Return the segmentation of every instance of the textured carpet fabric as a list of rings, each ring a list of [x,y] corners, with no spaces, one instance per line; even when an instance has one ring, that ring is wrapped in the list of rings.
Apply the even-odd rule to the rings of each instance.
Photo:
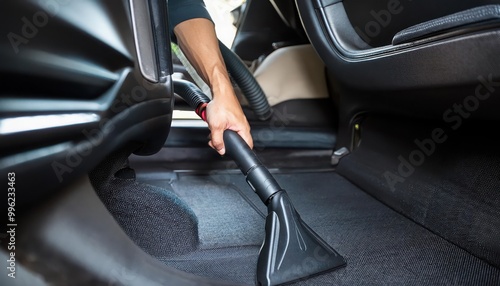
[[[242,246],[238,247],[229,247],[201,250],[184,255],[173,257],[158,257],[159,260],[174,268],[205,277],[214,278],[249,285],[254,284],[257,259],[260,246]]]
[[[420,122],[417,127],[413,121],[400,121],[396,122],[380,118],[370,118],[363,121],[363,141],[355,151],[342,160],[337,170],[370,194],[406,216],[447,240],[461,247],[478,257],[500,268],[500,148],[500,140],[491,137],[491,131],[496,127],[495,122],[484,122],[474,125],[462,124],[459,129],[453,130],[437,122],[429,122],[425,125]],[[441,131],[438,142],[433,139],[432,135],[438,127]]]
[[[251,210],[248,203],[231,184],[219,183],[210,178],[203,176],[186,176],[181,174],[174,180],[167,181],[157,180],[149,180],[148,184],[155,185],[161,187],[170,188],[192,209],[198,220],[198,225],[200,244],[200,248],[205,249],[246,245],[259,245],[264,240],[264,217]]]
[[[195,250],[198,245],[198,229],[196,217],[188,205],[181,200],[170,190],[136,182],[134,178],[128,179],[117,178],[115,174],[125,173],[119,170],[127,170],[127,164],[126,159],[129,153],[124,151],[111,156],[93,170],[90,175],[91,181],[98,195],[110,212],[130,238],[145,251],[151,255],[164,257],[186,253]]]
[[[265,223],[264,214],[254,210],[244,197],[240,195],[240,190],[226,181],[233,176],[214,179],[206,176],[186,175],[180,174],[172,177],[176,179],[164,180],[147,180],[148,184],[168,188],[172,188],[177,196],[190,206],[197,218],[198,222],[199,245],[197,251],[188,254],[171,257],[156,257],[167,265],[184,271],[206,277],[216,278],[246,284],[253,281],[255,277],[255,267],[260,246],[264,238],[264,229]]]
[[[418,220],[421,214],[428,225],[449,224],[445,230],[457,229],[453,237],[457,237],[470,227],[480,225],[495,226],[496,221],[491,220],[499,209],[489,208],[496,205],[493,189],[487,182],[476,182],[481,188],[477,198],[458,187],[455,191],[430,193],[420,186],[423,193],[419,196],[409,188],[408,194],[400,193],[385,202],[390,205],[399,201],[394,210],[375,198],[378,194],[365,192],[355,184],[377,185],[377,178],[363,177],[353,182],[331,170],[310,172],[289,171],[275,174],[275,178],[288,193],[291,200],[305,222],[347,260],[346,267],[292,284],[295,285],[500,285],[500,269],[480,255],[494,252],[490,244],[498,239],[495,228],[488,233],[484,229],[475,236],[468,233],[462,237],[467,243],[460,245],[425,227]],[[255,283],[256,263],[264,232],[266,208],[246,183],[242,173],[230,171],[216,171],[203,174],[174,172],[152,166],[146,171],[137,170],[137,180],[132,179],[126,164],[126,156],[116,156],[97,168],[91,175],[93,183],[103,201],[132,239],[149,253],[169,266],[197,275],[250,285]],[[476,208],[488,206],[477,210],[470,206],[467,213],[446,211],[462,205],[469,200]],[[379,164],[371,164],[369,168],[383,168],[381,157],[367,157]],[[411,213],[401,213],[403,203],[410,207]],[[432,208],[433,198],[443,200]],[[447,202],[454,202],[440,209],[433,209]],[[457,228],[456,222],[468,223]],[[445,215],[440,221],[436,215],[440,214]],[[475,174],[483,178],[489,174]],[[361,164],[358,171],[367,167]],[[427,214],[420,212],[428,207]],[[476,245],[477,249],[465,247]],[[353,154],[343,159],[354,158]],[[475,244],[480,240],[486,244]]]
[[[475,257],[395,212],[360,190],[351,183],[333,172],[320,173],[286,174],[276,175],[276,179],[287,191],[291,199],[304,221],[322,237],[347,260],[347,267],[297,283],[294,285],[498,285],[500,281],[500,270]],[[241,180],[235,179],[242,187]],[[248,189],[248,196],[253,195]]]
[[[347,267],[293,284],[294,285],[498,285],[500,281],[500,270],[479,259],[399,214],[373,198],[342,177],[333,172],[277,174],[275,179],[285,188],[304,221],[329,243],[336,250],[347,259]],[[240,174],[214,174],[208,175],[182,175],[178,182],[170,181],[172,185],[189,191],[190,195],[182,197],[193,209],[199,220],[205,219],[214,220],[212,226],[219,224],[221,234],[230,226],[241,232],[236,236],[223,235],[205,236],[201,249],[186,254],[172,257],[158,257],[165,263],[178,269],[199,275],[253,285],[255,277],[256,261],[260,244],[258,234],[263,235],[264,222],[258,213],[266,210]],[[238,207],[238,217],[231,219],[229,214],[232,209],[225,204],[220,206],[220,211],[215,211],[209,206],[203,206],[210,198],[217,197],[232,196],[231,193],[241,196],[242,200],[231,199]],[[244,220],[245,212],[250,221],[255,217],[255,229],[249,226],[254,224]],[[209,194],[198,189],[204,186],[210,190]],[[246,236],[256,238],[247,240]],[[200,237],[203,232],[200,227]]]

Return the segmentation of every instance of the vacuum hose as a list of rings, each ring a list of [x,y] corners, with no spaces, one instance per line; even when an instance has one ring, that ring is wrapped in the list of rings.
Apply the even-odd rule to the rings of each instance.
[[[265,94],[253,75],[247,67],[238,56],[221,42],[219,40],[219,46],[228,71],[231,76],[243,93],[257,118],[263,121],[269,119],[273,113]]]
[[[195,111],[202,119],[206,121],[206,116],[205,109],[206,105],[210,102],[210,98],[204,93],[194,84],[187,80],[175,79],[173,82],[174,91],[191,107],[195,109]]]

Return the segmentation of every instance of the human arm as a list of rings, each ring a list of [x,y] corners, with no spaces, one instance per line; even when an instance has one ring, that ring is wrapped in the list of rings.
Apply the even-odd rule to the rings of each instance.
[[[235,94],[221,54],[219,48],[218,41],[213,23],[210,19],[203,17],[184,20],[175,26],[173,31],[176,37],[177,42],[181,49],[200,76],[208,85],[211,89],[212,93],[212,100],[207,107],[207,122],[211,132],[209,145],[222,155],[225,151],[223,139],[223,134],[224,130],[229,129],[238,133],[252,149],[253,142],[250,132],[250,128],[239,102]]]

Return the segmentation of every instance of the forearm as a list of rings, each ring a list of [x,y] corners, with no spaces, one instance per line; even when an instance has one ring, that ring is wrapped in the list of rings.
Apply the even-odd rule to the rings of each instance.
[[[212,90],[213,97],[230,97],[235,95],[220,51],[218,41],[213,24],[210,20],[202,18],[196,18],[181,23],[174,28],[178,43],[183,52],[201,77],[209,86]]]

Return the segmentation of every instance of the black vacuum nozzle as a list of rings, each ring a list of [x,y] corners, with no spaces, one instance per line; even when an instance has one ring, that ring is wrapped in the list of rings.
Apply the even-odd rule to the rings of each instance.
[[[227,129],[224,133],[224,140],[227,154],[234,160],[245,175],[248,183],[261,199],[268,206],[268,215],[266,219],[266,236],[259,255],[257,267],[257,285],[279,285],[303,279],[341,267],[345,265],[345,260],[310,228],[307,224],[303,222],[287,194],[279,185],[267,169],[262,164],[255,154],[238,134]]]
[[[282,191],[272,197],[268,205],[268,215],[266,221],[266,237],[260,251],[257,267],[257,285],[278,285],[304,279],[336,269],[345,265],[345,260],[332,248],[324,241],[306,224],[302,220],[292,204],[286,192]]]

